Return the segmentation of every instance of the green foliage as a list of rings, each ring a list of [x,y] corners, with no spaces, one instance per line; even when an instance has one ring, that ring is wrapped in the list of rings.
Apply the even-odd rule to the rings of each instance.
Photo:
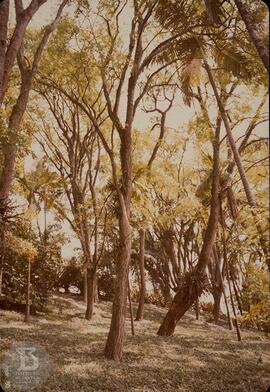
[[[84,291],[84,277],[82,273],[82,265],[81,261],[79,261],[74,257],[72,257],[65,266],[64,266],[60,276],[57,284],[58,284],[59,288],[64,288],[66,293],[68,292],[70,286],[74,286],[78,288],[83,295]]]
[[[57,286],[60,272],[62,267],[61,246],[57,238],[57,234],[51,227],[46,236],[46,246],[44,243],[44,238],[40,241],[31,233],[32,238],[30,243],[34,244],[35,250],[34,254],[28,247],[27,252],[19,247],[13,248],[14,243],[7,242],[7,247],[5,257],[3,273],[3,294],[9,301],[17,303],[25,303],[26,299],[27,276],[28,262],[31,259],[31,299],[33,304],[37,309],[42,310],[47,303],[48,299],[52,292]],[[26,240],[29,236],[29,226],[22,221],[16,220],[16,229],[13,229],[13,237],[22,243],[26,244]]]
[[[165,300],[163,296],[160,292],[155,292],[157,293],[150,292],[152,293],[146,293],[145,298],[145,302],[146,304],[150,304],[158,306],[165,307],[168,305],[168,301]],[[138,303],[140,295],[140,294],[139,290],[134,289],[131,291],[131,295],[132,301],[133,301]]]
[[[241,295],[242,306],[245,313],[240,320],[241,324],[248,327],[256,327],[260,330],[270,333],[270,309],[269,286],[270,283],[268,271],[264,270],[250,262],[247,267],[243,288]]]

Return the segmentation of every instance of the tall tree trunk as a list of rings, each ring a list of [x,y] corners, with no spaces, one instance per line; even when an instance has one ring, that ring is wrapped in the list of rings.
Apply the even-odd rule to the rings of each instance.
[[[119,133],[121,141],[120,149],[121,171],[121,188],[119,185],[115,169],[115,164],[113,161],[113,170],[114,182],[117,189],[119,208],[119,249],[116,276],[115,293],[112,310],[112,315],[110,328],[105,348],[104,354],[106,358],[121,361],[123,354],[123,346],[125,335],[125,327],[128,287],[128,279],[131,251],[131,237],[130,214],[130,210],[132,187],[132,139],[131,132],[133,107],[132,105],[134,92],[128,94],[126,125]]]
[[[136,321],[139,321],[143,319],[144,305],[145,301],[146,289],[145,266],[144,262],[145,248],[145,231],[144,229],[140,229],[140,252],[139,259],[140,279],[140,290],[139,305],[137,311],[136,317]]]
[[[256,27],[251,11],[248,10],[246,4],[244,4],[242,0],[234,0],[238,10],[244,22],[252,42],[255,46],[260,57],[265,67],[269,74],[269,52],[267,47],[263,41],[261,36]]]
[[[176,325],[179,320],[193,304],[198,297],[203,293],[207,278],[205,271],[211,256],[213,246],[215,241],[219,214],[219,199],[218,195],[219,191],[219,144],[221,119],[218,117],[216,129],[214,145],[212,182],[211,197],[210,212],[204,236],[204,240],[197,265],[194,270],[189,273],[185,274],[183,282],[180,286],[178,291],[175,296],[169,310],[164,319],[158,331],[158,335],[163,336],[169,336],[173,335]]]
[[[27,278],[27,282],[26,299],[25,316],[25,320],[24,318],[25,323],[28,323],[30,320],[30,316],[31,298],[31,262],[29,258],[28,263]]]

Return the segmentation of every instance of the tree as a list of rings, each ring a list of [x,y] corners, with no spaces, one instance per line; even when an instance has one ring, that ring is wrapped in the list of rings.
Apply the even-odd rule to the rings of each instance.
[[[44,49],[51,34],[55,28],[68,1],[69,0],[63,0],[58,9],[53,22],[46,27],[42,37],[37,47],[34,51],[32,64],[26,61],[23,52],[23,42],[28,24],[34,15],[46,0],[32,0],[28,6],[24,9],[22,0],[15,1],[16,23],[12,34],[9,43],[7,43],[7,27],[9,19],[9,0],[0,3],[0,36],[4,44],[1,48],[2,54],[0,62],[0,94],[1,126],[3,112],[2,108],[12,74],[16,58],[18,64],[21,80],[19,87],[19,93],[12,108],[8,108],[9,116],[8,115],[7,138],[3,148],[3,160],[1,169],[0,186],[0,238],[1,242],[0,246],[0,250],[4,252],[5,215],[7,211],[8,200],[13,178],[18,146],[19,130],[22,119],[26,109],[32,85],[33,79],[37,72],[38,66]]]
[[[210,259],[216,235],[219,215],[219,150],[221,118],[218,115],[216,126],[214,144],[212,181],[211,194],[210,211],[203,242],[199,257],[198,262],[194,271],[184,276],[183,281],[179,288],[177,293],[174,298],[169,310],[164,319],[158,331],[158,335],[163,336],[171,336],[174,332],[177,321],[181,318],[194,302],[202,293],[206,286],[206,276],[205,271]]]

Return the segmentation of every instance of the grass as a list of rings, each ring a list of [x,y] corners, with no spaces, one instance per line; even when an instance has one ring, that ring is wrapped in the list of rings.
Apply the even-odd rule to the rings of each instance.
[[[23,316],[16,312],[0,311],[1,347],[1,357],[5,354],[11,345],[20,341],[34,342],[46,348],[52,363],[52,371],[47,383],[34,390],[41,392],[57,391],[66,392],[102,392],[172,392],[176,391],[187,392],[265,392],[270,384],[270,372],[269,339],[262,334],[251,331],[242,331],[243,341],[238,342],[234,331],[202,321],[195,321],[193,314],[188,314],[179,322],[174,337],[157,337],[156,332],[166,310],[152,305],[146,305],[145,320],[135,323],[136,336],[132,337],[130,333],[130,324],[128,319],[124,359],[122,363],[117,363],[104,359],[103,351],[110,323],[110,303],[100,303],[96,306],[94,318],[91,322],[84,320],[84,304],[71,297],[54,296],[50,305],[48,314],[32,318],[29,325],[23,324]],[[6,392],[14,392],[11,388]]]

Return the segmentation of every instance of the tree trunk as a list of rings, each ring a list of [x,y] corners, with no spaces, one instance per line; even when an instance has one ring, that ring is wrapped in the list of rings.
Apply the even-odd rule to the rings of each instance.
[[[29,6],[23,10],[20,15],[17,19],[17,22],[5,54],[5,61],[3,73],[3,77],[0,92],[0,107],[1,107],[5,94],[13,67],[17,56],[22,44],[26,31],[28,25],[34,15],[39,9],[47,0],[32,0]],[[4,3],[8,3],[8,1],[4,1],[0,6],[2,10],[4,7]]]
[[[84,273],[84,302],[87,303],[87,288],[88,284],[87,275],[87,269]]]
[[[179,320],[193,304],[197,298],[201,295],[205,287],[207,280],[206,272],[205,271],[211,256],[212,250],[214,243],[218,224],[219,210],[219,145],[221,120],[218,117],[215,135],[215,140],[213,148],[214,152],[213,157],[213,165],[212,182],[211,197],[210,212],[205,233],[202,248],[199,257],[198,263],[194,270],[184,276],[183,282],[174,298],[169,310],[162,323],[158,331],[158,335],[163,336],[169,336],[173,335],[176,325]]]
[[[24,318],[25,323],[28,323],[30,320],[30,315],[31,297],[31,262],[29,258],[28,263],[27,281],[26,304],[25,313],[25,320]]]
[[[92,319],[94,307],[94,302],[96,291],[95,293],[96,287],[96,283],[95,285],[96,279],[96,271],[97,270],[88,268],[87,271],[87,306],[85,314],[85,319],[90,320]]]
[[[224,279],[222,271],[221,272],[220,261],[218,257],[217,257],[218,255],[216,251],[214,251],[215,259],[216,266],[218,274],[222,292],[224,299],[226,310],[228,321],[228,325],[230,330],[234,329],[233,328],[233,326],[229,308],[227,299],[225,291],[224,283]]]
[[[127,301],[128,280],[129,266],[131,251],[131,229],[129,221],[129,206],[130,200],[125,204],[123,195],[120,203],[119,226],[119,233],[120,239],[116,278],[115,291],[115,295],[113,303],[112,314],[110,329],[107,339],[104,353],[106,358],[121,361],[123,353],[123,345],[125,334],[125,325]]]
[[[131,297],[131,291],[129,281],[129,277],[128,279],[128,296],[129,304],[130,314],[131,326],[131,330],[132,336],[136,336],[135,335],[134,320],[132,304]]]
[[[254,22],[252,13],[248,10],[246,4],[245,4],[240,0],[235,0],[235,3],[240,14],[244,22],[252,42],[256,48],[259,55],[265,67],[269,74],[269,54],[267,46],[264,43],[261,36],[256,27]]]
[[[196,320],[199,320],[200,313],[199,298],[197,298],[195,304],[195,310]]]
[[[140,290],[139,305],[137,311],[136,317],[136,321],[139,321],[143,319],[144,305],[145,301],[146,289],[145,266],[144,264],[145,244],[145,231],[144,229],[140,229],[140,252],[139,259],[140,279]]]
[[[236,279],[232,276],[231,276],[235,297],[237,301],[239,311],[242,316],[243,314],[242,306],[241,302],[241,299],[238,292],[235,280]]]
[[[0,222],[0,262],[0,297],[2,294],[3,274],[4,267],[5,251],[5,221]],[[0,213],[0,220],[2,216]]]
[[[229,272],[228,260],[227,253],[227,247],[225,235],[225,221],[223,213],[222,202],[220,198],[220,214],[221,220],[222,234],[223,254],[227,280],[229,289],[230,299],[233,312],[238,341],[241,341],[241,335],[239,325],[238,323],[236,311],[233,298],[231,284]]]
[[[213,309],[214,322],[217,324],[219,320],[220,316],[220,306],[222,294],[222,290],[218,290],[220,289],[213,291],[214,304]]]
[[[9,17],[9,0],[7,0],[0,3],[0,110],[2,102],[1,97],[3,97],[3,81],[5,65],[5,58],[7,46],[8,21]]]

